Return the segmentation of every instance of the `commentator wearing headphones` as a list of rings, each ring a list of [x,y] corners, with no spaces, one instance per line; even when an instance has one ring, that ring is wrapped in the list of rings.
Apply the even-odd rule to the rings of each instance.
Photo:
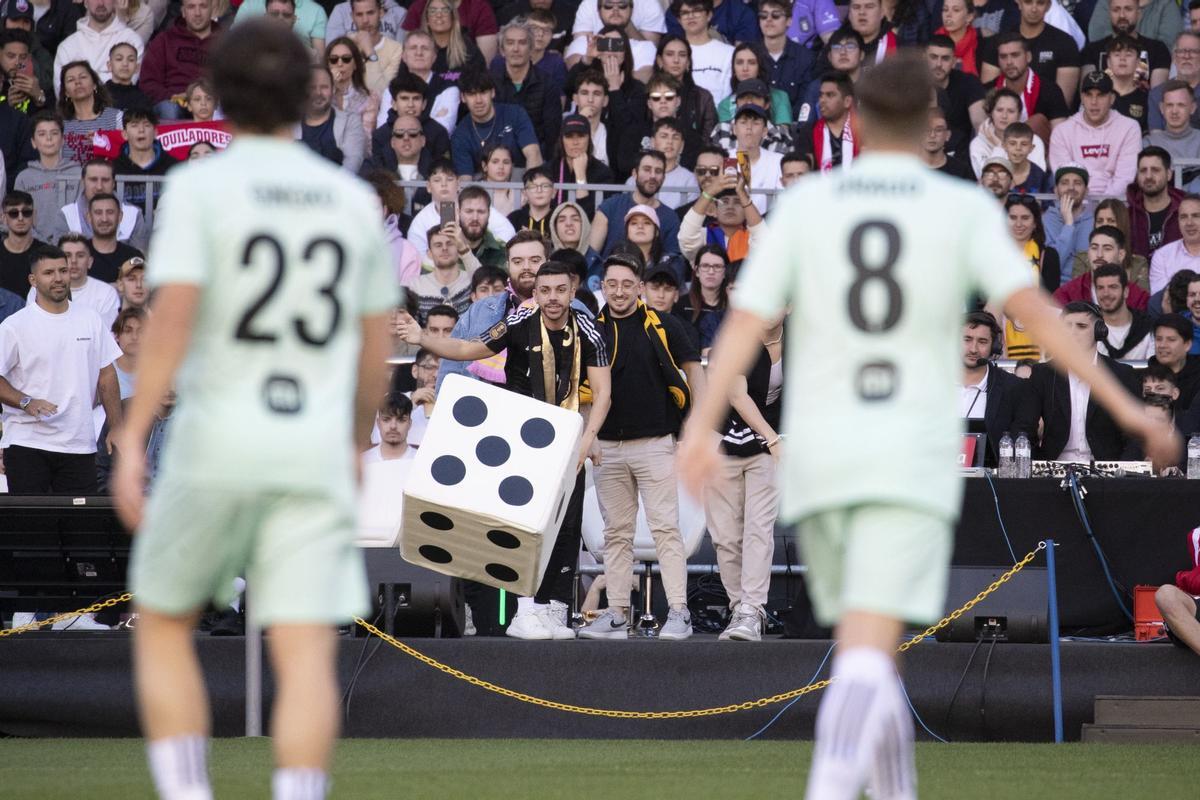
[[[1104,409],[1090,401],[1090,388],[1073,374],[1062,375],[1049,363],[1035,365],[1018,408],[1016,427],[1027,434],[1034,445],[1035,459],[1084,462],[1139,459],[1140,451],[1135,440],[1128,438]],[[1108,331],[1099,309],[1090,303],[1074,300],[1065,306],[1062,318],[1081,346],[1095,350],[1096,344],[1108,338]],[[1133,369],[1096,351],[1096,356],[1133,395],[1139,395],[1139,382]],[[1039,422],[1043,425],[1040,442],[1037,435]]]
[[[963,379],[960,388],[960,412],[970,432],[986,434],[987,444],[983,466],[994,467],[998,462],[999,441],[1007,431],[1015,434],[1013,423],[1025,382],[993,363],[1003,352],[1003,333],[995,317],[987,312],[980,311],[967,314],[964,321],[962,340]]]

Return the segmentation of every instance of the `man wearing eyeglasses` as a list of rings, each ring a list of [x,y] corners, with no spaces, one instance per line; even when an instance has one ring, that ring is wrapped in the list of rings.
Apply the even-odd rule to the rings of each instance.
[[[789,38],[789,25],[792,18],[792,5],[790,0],[760,0],[757,11],[758,27],[764,45],[770,57],[770,82],[772,87],[786,93],[793,108],[798,108],[806,88],[811,80],[817,58],[811,49]],[[836,12],[834,26],[829,32],[836,28]]]
[[[709,25],[720,33],[728,43],[758,41],[761,37],[755,18],[754,3],[735,0],[731,3],[724,0],[714,0],[712,18]],[[677,35],[684,35],[685,30],[674,13],[669,13],[666,19],[668,32]]]
[[[853,85],[861,76],[866,50],[861,36],[850,27],[842,27],[831,36],[826,52],[832,71],[846,74]],[[808,85],[804,93],[804,100],[796,107],[798,124],[813,123],[820,113],[819,106],[821,87],[825,77],[823,73],[814,78]]]
[[[730,83],[730,74],[732,67],[733,46],[715,39],[709,30],[714,13],[713,0],[674,0],[671,11],[678,19],[692,51],[691,74],[696,85],[709,91],[714,98],[722,97]]]
[[[8,231],[0,247],[0,287],[24,298],[30,287],[29,279],[32,253],[46,244],[34,238],[33,231],[36,221],[34,202],[31,195],[23,191],[8,192],[0,204]]]
[[[1192,113],[1191,122],[1192,127],[1200,127],[1200,31],[1184,31],[1176,38],[1172,54],[1172,63],[1175,73],[1174,77],[1190,86],[1197,101],[1197,110]],[[1165,122],[1161,108],[1165,86],[1161,84],[1150,90],[1147,103],[1147,124],[1149,129],[1164,129]]]
[[[572,35],[575,39],[599,32],[608,23],[603,20],[605,6],[610,6],[609,11],[628,10],[630,15],[624,32],[632,39],[643,40],[656,44],[660,36],[667,31],[663,9],[658,0],[584,0],[578,7],[572,29]]]

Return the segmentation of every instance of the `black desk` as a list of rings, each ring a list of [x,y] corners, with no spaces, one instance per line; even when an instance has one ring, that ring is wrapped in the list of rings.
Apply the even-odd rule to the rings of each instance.
[[[1177,571],[1191,566],[1186,537],[1200,522],[1200,482],[1179,479],[1085,478],[1080,481],[1087,490],[1085,505],[1094,532],[1107,557],[1114,579],[1132,592],[1134,585],[1171,583]],[[994,480],[1002,516],[1018,560],[1035,547],[1038,541],[1053,537],[1059,545],[1056,551],[1060,616],[1064,634],[1080,628],[1128,630],[1130,626],[1118,608],[1107,585],[1097,557],[1076,515],[1070,496],[1056,479]],[[967,479],[962,518],[957,528],[953,564],[965,566],[1001,565],[1012,562],[998,523],[992,492],[986,479]],[[1031,564],[1044,567],[1044,555]],[[1127,602],[1132,611],[1132,597]]]

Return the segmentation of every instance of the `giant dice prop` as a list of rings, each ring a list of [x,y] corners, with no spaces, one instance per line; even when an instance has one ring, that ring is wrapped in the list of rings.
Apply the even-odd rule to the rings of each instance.
[[[533,595],[541,581],[574,485],[582,423],[580,414],[459,375],[449,375],[443,382],[436,406],[405,486],[400,547],[404,560],[442,573],[502,588],[524,596]]]

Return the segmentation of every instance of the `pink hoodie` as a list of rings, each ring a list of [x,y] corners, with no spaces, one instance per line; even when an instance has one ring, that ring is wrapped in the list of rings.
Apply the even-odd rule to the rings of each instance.
[[[1141,148],[1142,138],[1139,124],[1115,111],[1110,111],[1107,120],[1097,127],[1086,123],[1082,109],[1053,130],[1050,138],[1048,161],[1052,171],[1072,162],[1083,165],[1089,172],[1088,194],[1124,196],[1127,187],[1136,177],[1137,155]]]

